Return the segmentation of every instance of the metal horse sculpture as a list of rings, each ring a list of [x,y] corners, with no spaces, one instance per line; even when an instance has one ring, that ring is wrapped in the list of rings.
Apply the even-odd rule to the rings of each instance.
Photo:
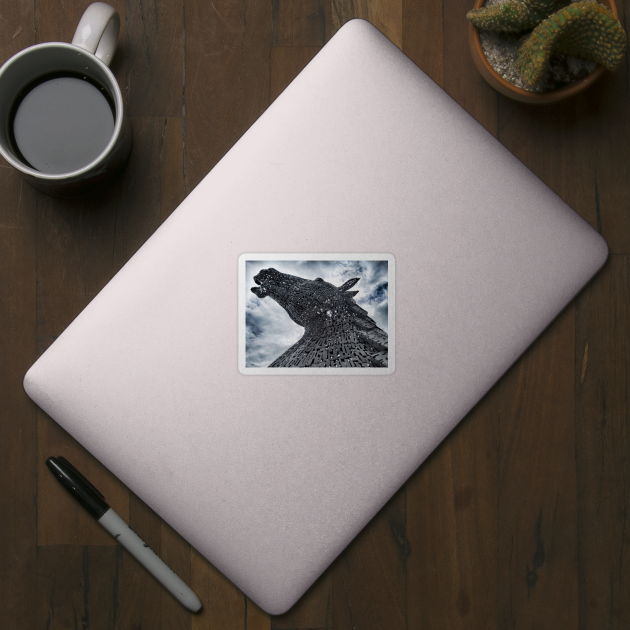
[[[348,291],[361,279],[353,278],[338,288],[320,278],[310,280],[282,273],[273,268],[260,271],[253,279],[258,286],[250,290],[260,298],[271,297],[286,310],[291,319],[306,330],[302,338],[271,363],[269,367],[372,367],[380,368],[388,366],[388,336],[353,299],[359,291]]]

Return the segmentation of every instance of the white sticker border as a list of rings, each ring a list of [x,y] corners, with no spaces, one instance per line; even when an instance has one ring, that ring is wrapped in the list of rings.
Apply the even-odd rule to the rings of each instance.
[[[238,364],[239,372],[244,375],[287,376],[325,375],[346,376],[356,375],[369,376],[382,376],[394,374],[395,368],[395,257],[391,254],[377,253],[331,253],[327,254],[317,253],[244,253],[239,256],[238,263],[238,281],[237,285],[238,295]],[[246,367],[246,261],[264,261],[266,260],[275,261],[323,260],[327,261],[342,260],[373,261],[384,260],[388,261],[388,368],[301,368],[297,367],[289,368],[258,368]]]

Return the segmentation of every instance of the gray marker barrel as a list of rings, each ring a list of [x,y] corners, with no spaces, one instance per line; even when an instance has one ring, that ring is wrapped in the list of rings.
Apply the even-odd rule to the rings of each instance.
[[[197,596],[157,555],[148,545],[143,542],[127,524],[113,509],[109,508],[97,521],[147,569],[169,592],[189,610],[196,612],[201,608],[202,604]]]

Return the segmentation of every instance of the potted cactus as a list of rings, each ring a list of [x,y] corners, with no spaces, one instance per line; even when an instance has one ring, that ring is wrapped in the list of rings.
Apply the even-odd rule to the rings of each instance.
[[[598,79],[604,71],[617,69],[624,58],[627,41],[626,35],[617,17],[617,10],[613,0],[605,0],[606,6],[592,0],[582,0],[569,4],[564,0],[487,0],[477,0],[475,8],[468,13],[470,46],[473,59],[481,74],[498,91],[517,100],[542,103],[556,101],[581,91]],[[492,50],[492,45],[498,45],[500,50],[512,50],[497,62]]]

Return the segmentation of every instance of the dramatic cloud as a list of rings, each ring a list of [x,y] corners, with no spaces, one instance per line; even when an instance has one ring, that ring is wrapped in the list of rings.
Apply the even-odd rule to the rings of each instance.
[[[349,279],[357,277],[361,279],[352,289],[360,292],[353,298],[384,331],[388,332],[388,261],[246,261],[246,367],[266,367],[286,350],[301,338],[304,329],[292,321],[285,310],[270,297],[260,299],[250,290],[257,285],[252,279],[260,270],[272,267],[281,272],[300,277],[313,280],[319,277],[336,286],[340,286]]]

